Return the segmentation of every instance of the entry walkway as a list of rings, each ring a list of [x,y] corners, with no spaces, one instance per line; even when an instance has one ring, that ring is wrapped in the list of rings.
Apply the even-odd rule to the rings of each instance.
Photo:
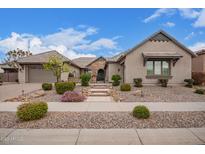
[[[112,112],[116,111],[123,112],[123,111],[128,112],[132,111],[135,106],[139,105],[143,105],[147,106],[150,110],[151,111],[205,111],[205,102],[189,102],[183,103],[185,102],[166,103],[154,102],[155,103],[148,102],[150,103],[140,102],[135,102],[137,103],[129,102],[131,103],[126,102],[122,103],[123,102],[105,102],[103,103],[91,102],[73,103],[57,102],[48,102],[48,111],[58,111],[62,112],[66,111],[81,112]],[[0,102],[0,111],[16,111],[18,105],[22,104],[22,102]]]
[[[173,128],[169,129],[168,127],[164,129],[0,129],[0,144],[44,144],[42,145],[49,144],[65,144],[74,145],[78,144],[85,145],[94,145],[92,144],[101,145],[137,145],[143,144],[148,145],[178,145],[182,144],[185,145],[205,144],[205,128]]]

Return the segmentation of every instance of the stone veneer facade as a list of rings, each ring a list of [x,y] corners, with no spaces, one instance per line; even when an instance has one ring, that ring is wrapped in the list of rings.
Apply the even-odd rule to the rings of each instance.
[[[95,83],[96,81],[97,83],[97,78],[98,70],[102,69],[102,71],[103,69],[105,74],[105,70],[104,67],[105,69],[106,60],[102,57],[101,57],[99,58],[90,64],[88,66],[89,70],[90,68],[92,78],[91,81]]]

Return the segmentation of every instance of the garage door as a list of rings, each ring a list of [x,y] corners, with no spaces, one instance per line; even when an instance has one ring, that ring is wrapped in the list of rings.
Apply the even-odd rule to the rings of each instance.
[[[31,83],[36,83],[51,82],[56,82],[56,78],[51,71],[47,71],[43,69],[42,65],[29,65],[28,70],[29,70],[28,73],[28,81]]]

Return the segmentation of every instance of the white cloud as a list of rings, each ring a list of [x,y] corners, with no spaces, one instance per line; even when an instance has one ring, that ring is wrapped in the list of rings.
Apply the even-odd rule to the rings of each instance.
[[[198,43],[193,44],[195,45],[189,46],[189,50],[190,49],[193,51],[197,51],[203,49],[205,49],[205,42],[196,42]]]
[[[88,39],[88,37],[97,33],[97,29],[94,27],[87,27],[80,30],[77,30],[73,28],[61,29],[58,32],[50,34],[43,36],[36,36],[32,34],[20,34],[13,32],[12,31],[11,36],[8,37],[0,40],[0,50],[6,53],[7,51],[16,49],[17,48],[24,50],[28,50],[28,49],[34,54],[43,52],[51,50],[56,50],[65,55],[69,58],[71,59],[76,58],[82,56],[90,57],[91,56],[96,56],[92,54],[83,54],[79,52],[75,51],[75,49],[79,48],[80,50],[80,46],[83,50],[91,49],[93,51],[103,49],[112,49],[114,50],[118,48],[116,39],[110,38],[102,38],[93,41]]]
[[[163,9],[159,9],[155,11],[152,15],[148,17],[143,20],[144,23],[147,23],[165,14],[166,15],[171,15],[175,13],[175,9],[161,8]]]
[[[205,9],[201,9],[203,10],[201,11],[199,17],[198,18],[193,25],[195,27],[205,27]]]
[[[168,27],[174,27],[175,25],[175,23],[171,22],[167,22],[163,24],[163,26]]]
[[[81,45],[75,47],[75,49],[80,50],[84,50],[93,51],[98,50],[102,48],[113,49],[117,49],[117,43],[116,41],[111,39],[102,38],[98,40],[89,44],[85,44]]]
[[[179,8],[180,15],[185,18],[190,19],[197,18],[200,14],[201,13],[195,10],[196,9],[185,8],[181,8],[180,10]]]
[[[195,36],[195,34],[196,33],[192,32],[191,33],[187,35],[184,39],[187,40],[189,40]]]
[[[165,8],[161,9],[158,9],[151,15],[143,20],[144,23],[147,23],[164,15],[168,15],[172,16],[172,15],[176,14],[177,10],[178,10],[179,15],[185,19],[194,19],[196,20],[193,25],[195,27],[205,27],[205,9],[194,9],[186,8],[176,9]]]

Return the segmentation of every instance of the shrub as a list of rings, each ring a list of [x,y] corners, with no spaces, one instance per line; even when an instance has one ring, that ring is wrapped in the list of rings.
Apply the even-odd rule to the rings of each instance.
[[[56,84],[55,82],[55,87],[57,94],[62,94],[67,91],[73,91],[75,87],[75,86],[74,82],[57,82]]]
[[[48,108],[47,103],[45,102],[33,102],[31,103],[26,103],[19,106],[18,105],[17,112],[17,116],[20,120],[25,121],[40,119],[40,118],[44,117],[47,112]]]
[[[81,94],[77,92],[73,91],[68,91],[66,92],[65,92],[61,98],[61,101],[64,102],[81,102],[85,100],[85,97]]]
[[[134,80],[134,83],[135,87],[142,87],[142,78],[137,78],[132,80]]]
[[[131,91],[131,85],[129,84],[125,84],[127,83],[123,84],[120,86],[121,91]]]
[[[113,79],[112,85],[115,86],[119,86],[120,84],[121,76],[117,74],[116,74],[112,76],[112,81]]]
[[[80,78],[81,78],[81,85],[84,86],[89,86],[89,82],[91,78],[91,74],[89,73],[85,73],[83,74],[82,74]]]
[[[183,81],[187,83],[186,84],[185,86],[191,88],[193,87],[194,80],[192,79],[186,79]]]
[[[205,90],[203,89],[197,89],[196,88],[195,93],[200,94],[205,94]]]
[[[52,83],[43,83],[42,85],[42,89],[45,90],[52,90]]]
[[[167,87],[168,81],[168,79],[159,79],[159,81],[162,87]]]
[[[133,113],[132,111],[134,117],[136,117],[140,119],[146,119],[150,117],[150,113],[149,109],[145,106],[141,105],[137,106],[133,109]]]
[[[192,72],[192,77],[194,80],[194,84],[196,85],[200,85],[205,84],[205,73],[203,72]]]

